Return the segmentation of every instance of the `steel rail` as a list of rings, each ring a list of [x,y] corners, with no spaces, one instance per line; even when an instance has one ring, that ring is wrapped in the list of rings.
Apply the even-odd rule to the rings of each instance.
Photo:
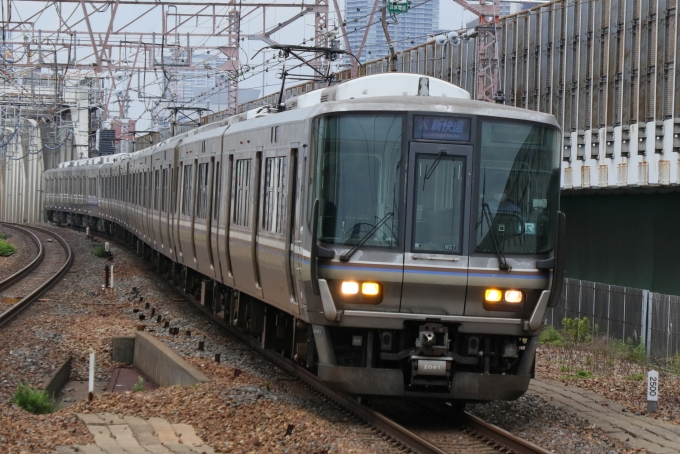
[[[476,433],[515,453],[520,454],[549,454],[551,452],[512,434],[477,417],[466,412],[463,412],[463,424]]]
[[[41,242],[37,236],[32,232],[30,230],[7,223],[2,223],[2,225],[12,228],[25,234],[35,243],[38,248],[38,253],[32,261],[23,268],[0,282],[0,292],[12,286],[21,280],[36,268],[42,261],[44,257],[44,249]]]
[[[66,260],[57,272],[50,277],[42,284],[36,288],[29,294],[23,298],[9,309],[0,315],[0,329],[6,325],[28,307],[43,294],[57,283],[68,271],[73,263],[74,257],[71,248],[63,238],[55,233],[43,228],[31,226],[30,229],[36,230],[51,236],[59,242],[66,252],[67,256]],[[28,229],[25,227],[18,227],[16,224],[2,223],[11,227],[22,229]],[[20,279],[13,283],[19,282],[26,274]]]

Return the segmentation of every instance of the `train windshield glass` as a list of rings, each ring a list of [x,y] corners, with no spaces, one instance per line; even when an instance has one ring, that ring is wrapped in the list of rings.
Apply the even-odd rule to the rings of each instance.
[[[320,118],[315,123],[316,174],[318,178],[316,193],[320,203],[319,238],[326,243],[353,245],[368,236],[365,246],[384,247],[397,247],[399,212],[398,176],[401,172],[403,118],[398,115],[358,115],[348,114]]]
[[[555,239],[553,231],[557,221],[556,215],[559,205],[559,164],[560,138],[558,129],[525,123],[482,121],[480,174],[479,179],[479,201],[477,205],[476,253],[495,253],[494,235],[504,254],[535,254],[549,251],[553,248]]]

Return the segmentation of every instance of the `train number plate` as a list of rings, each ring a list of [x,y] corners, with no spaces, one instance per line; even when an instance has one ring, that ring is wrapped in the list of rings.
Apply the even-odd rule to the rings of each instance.
[[[446,361],[432,360],[418,360],[418,375],[444,376],[446,375]]]

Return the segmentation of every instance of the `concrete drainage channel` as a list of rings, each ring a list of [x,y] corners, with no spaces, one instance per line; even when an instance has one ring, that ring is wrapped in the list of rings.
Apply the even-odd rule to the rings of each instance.
[[[112,355],[114,361],[133,366],[132,373],[117,369],[113,374],[106,391],[111,392],[122,392],[131,390],[138,376],[144,377],[146,383],[151,382],[151,389],[159,386],[192,385],[200,383],[209,382],[210,378],[188,363],[163,343],[150,334],[140,331],[135,336],[123,337],[113,337],[112,342]],[[67,385],[71,369],[72,358],[68,358],[56,370],[48,380],[44,389],[53,395],[58,396]]]

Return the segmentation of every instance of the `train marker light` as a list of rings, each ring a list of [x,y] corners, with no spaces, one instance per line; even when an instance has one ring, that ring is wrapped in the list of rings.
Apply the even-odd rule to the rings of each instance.
[[[502,290],[494,289],[487,289],[485,292],[485,301],[490,302],[500,302],[502,299],[503,295],[501,291]]]
[[[362,288],[361,290],[363,295],[370,296],[375,296],[379,294],[380,292],[380,286],[378,283],[370,282],[364,282],[366,283],[362,283]]]
[[[344,281],[341,286],[341,290],[342,294],[347,295],[356,295],[359,291],[359,285],[357,282],[351,281]]]
[[[521,291],[517,290],[508,290],[506,291],[505,292],[505,301],[509,303],[521,303],[523,299],[523,294]]]

